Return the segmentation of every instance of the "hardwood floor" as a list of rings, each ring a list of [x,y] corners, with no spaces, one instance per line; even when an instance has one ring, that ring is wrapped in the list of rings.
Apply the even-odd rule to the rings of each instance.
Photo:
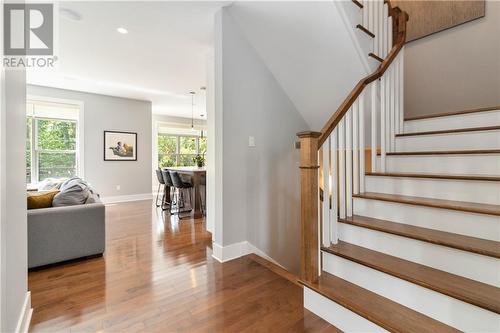
[[[205,229],[204,219],[180,221],[156,210],[149,201],[137,202],[106,206],[106,254],[102,257],[73,262],[29,272],[29,287],[32,297],[33,314],[30,330],[36,332],[240,332],[339,332],[337,329],[303,308],[301,287],[260,264],[251,255],[222,264],[211,257],[211,235]]]

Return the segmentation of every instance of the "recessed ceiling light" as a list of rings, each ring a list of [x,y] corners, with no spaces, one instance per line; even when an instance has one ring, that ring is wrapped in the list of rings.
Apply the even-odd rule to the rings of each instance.
[[[122,34],[127,34],[128,32],[128,30],[122,27],[118,27],[120,28],[117,28],[117,31]]]

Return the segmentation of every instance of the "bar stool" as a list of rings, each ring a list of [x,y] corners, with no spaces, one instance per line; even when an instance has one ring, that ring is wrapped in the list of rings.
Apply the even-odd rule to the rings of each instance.
[[[163,172],[159,169],[157,169],[156,172],[157,179],[159,183],[158,185],[157,194],[155,202],[156,207],[160,207],[160,205],[158,203],[159,194],[161,189],[162,184],[164,188],[163,190],[163,194],[161,206],[163,207],[165,201],[165,197],[166,189],[165,182],[162,173]]]
[[[203,216],[206,216],[206,175],[202,175],[200,178],[200,191],[199,196],[200,194],[201,211]]]
[[[170,177],[172,181],[174,187],[176,191],[174,193],[174,198],[176,194],[177,191],[177,213],[180,219],[181,219],[180,214],[179,216],[180,210],[180,209],[184,207],[184,197],[183,190],[189,190],[190,204],[191,208],[185,212],[191,211],[192,209],[192,189],[193,187],[191,183],[184,182],[181,178],[178,172],[174,171],[170,171]]]
[[[174,186],[169,172],[167,169],[163,169],[162,171],[161,169],[162,178],[164,182],[165,186],[164,203],[168,204],[168,205],[171,211],[172,207],[172,206],[176,204],[175,200],[172,199],[171,195],[171,191]],[[165,205],[163,205],[161,210],[166,210]],[[167,195],[168,193],[168,197],[169,201],[165,200],[167,199]],[[167,188],[168,188],[168,192],[167,193]]]

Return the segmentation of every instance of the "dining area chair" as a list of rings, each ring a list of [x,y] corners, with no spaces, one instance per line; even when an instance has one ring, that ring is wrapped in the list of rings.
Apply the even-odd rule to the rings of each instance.
[[[160,207],[160,205],[163,209],[165,203],[166,193],[167,190],[162,172],[162,170],[160,169],[156,169],[156,174],[158,182],[157,194],[155,202],[156,207]],[[163,185],[163,192],[161,204],[158,204],[158,201],[161,190]]]
[[[189,216],[181,217],[180,213],[188,212],[192,212],[192,191],[193,187],[192,183],[184,181],[181,177],[178,172],[174,171],[170,171],[164,170],[168,172],[174,189],[174,197],[173,201],[177,202],[176,203],[177,208],[176,212],[171,209],[171,215],[177,214],[180,220]],[[190,209],[182,211],[180,210],[185,207],[184,192],[187,190],[189,194],[189,201]]]

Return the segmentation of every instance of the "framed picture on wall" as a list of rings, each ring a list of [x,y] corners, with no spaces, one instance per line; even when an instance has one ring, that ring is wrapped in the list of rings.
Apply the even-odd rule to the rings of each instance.
[[[132,132],[110,131],[104,131],[104,161],[137,161],[137,133]]]

